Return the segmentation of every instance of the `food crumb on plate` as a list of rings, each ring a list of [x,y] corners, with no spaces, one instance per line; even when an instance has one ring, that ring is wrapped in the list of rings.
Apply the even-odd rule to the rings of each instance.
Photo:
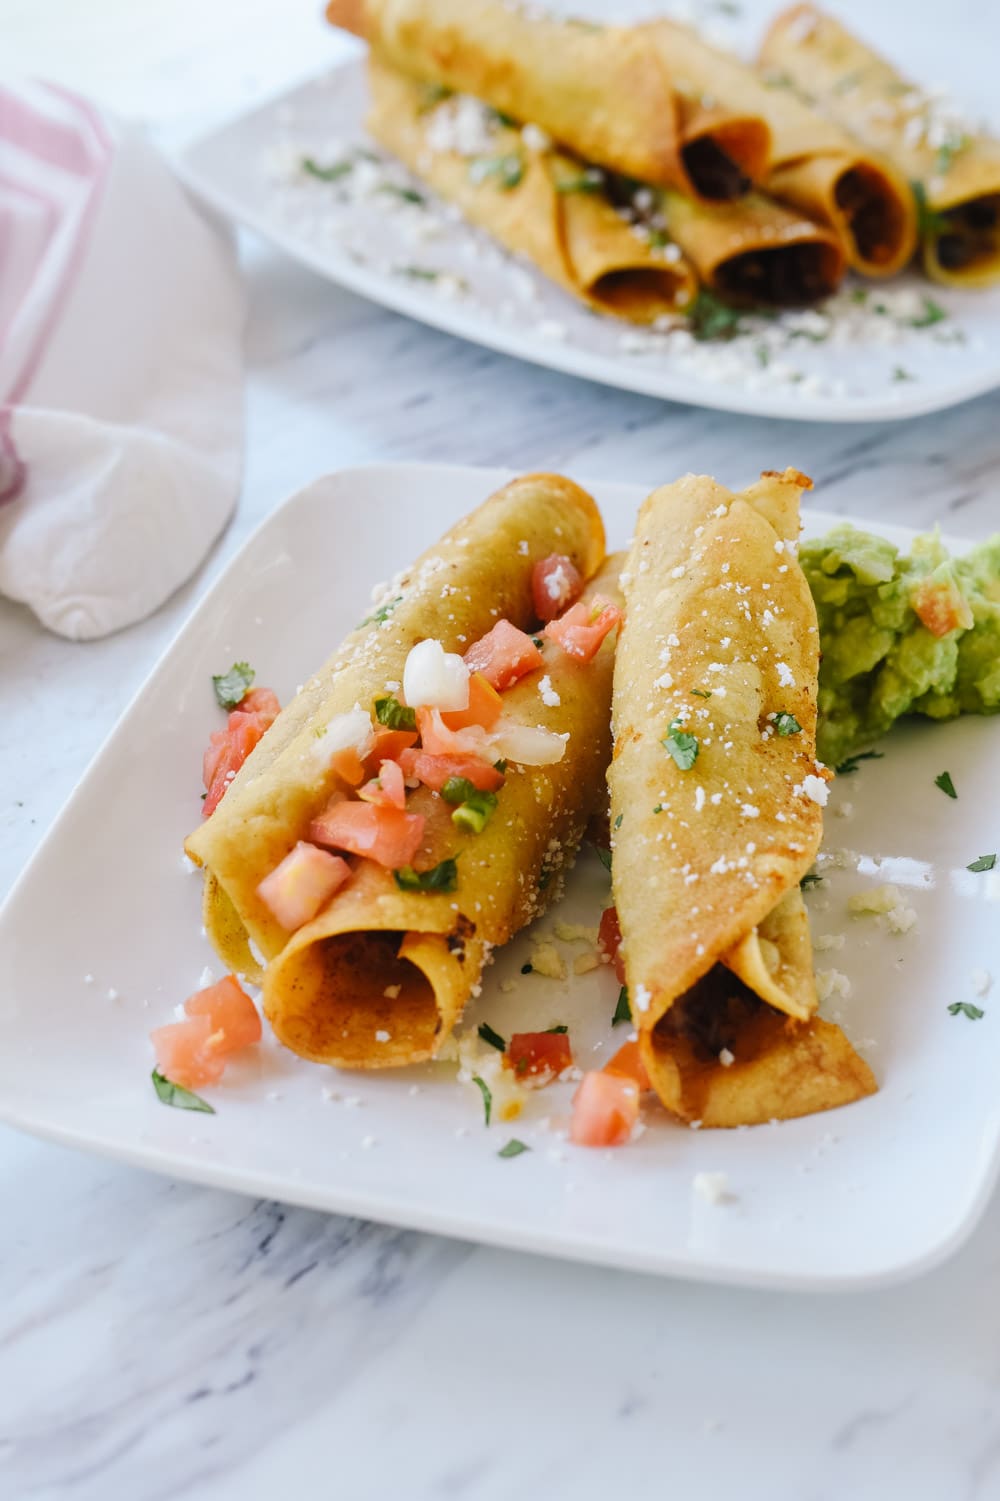
[[[992,976],[990,972],[982,967],[972,970],[971,982],[974,993],[981,997],[987,994],[992,984]]]
[[[724,1172],[717,1172],[701,1171],[694,1175],[692,1181],[692,1188],[695,1194],[707,1202],[716,1205],[727,1201],[734,1197],[730,1191],[728,1175]]]

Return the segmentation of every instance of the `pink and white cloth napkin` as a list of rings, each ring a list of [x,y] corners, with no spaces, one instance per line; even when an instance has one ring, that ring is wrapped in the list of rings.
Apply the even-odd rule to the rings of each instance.
[[[74,639],[95,638],[140,619],[159,606],[196,568],[233,509],[241,475],[243,292],[231,243],[202,217],[139,132],[101,115],[89,102],[53,84],[0,84],[0,593],[28,604],[47,627]]]

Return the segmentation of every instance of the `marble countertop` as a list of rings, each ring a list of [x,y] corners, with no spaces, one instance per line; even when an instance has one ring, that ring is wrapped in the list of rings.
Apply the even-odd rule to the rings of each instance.
[[[2,1309],[0,1319],[0,1496],[244,1501],[275,1492],[377,1498],[648,1495],[688,1492],[753,1501],[868,1501],[897,1493],[915,1501],[1000,1497],[1000,1200],[952,1262],[904,1288],[833,1298],[729,1291],[544,1261],[186,1186],[0,1131]],[[249,292],[247,478],[237,517],[196,578],[148,622],[103,642],[77,647],[45,634],[22,609],[0,603],[0,895],[10,885],[154,660],[247,532],[286,494],[325,471],[357,462],[406,458],[563,469],[575,476],[656,483],[693,468],[734,483],[790,463],[814,475],[821,507],[981,536],[1000,525],[1000,393],[938,416],[900,425],[836,427],[728,417],[602,389],[464,345],[344,293],[248,239],[242,249]],[[166,146],[311,72],[336,53],[312,0],[297,7],[261,0],[141,7],[120,0],[82,7],[70,0],[4,0],[4,64],[63,79],[146,121]],[[939,8],[924,0],[873,7],[849,0],[837,6],[931,79],[968,54],[970,100],[987,106],[1000,27],[974,0],[953,0],[945,60]]]

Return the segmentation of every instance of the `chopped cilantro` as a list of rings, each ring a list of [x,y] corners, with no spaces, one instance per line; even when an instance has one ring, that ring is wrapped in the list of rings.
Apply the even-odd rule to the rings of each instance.
[[[957,793],[951,776],[948,771],[944,771],[934,779],[936,786],[949,797],[953,799],[957,799]]]
[[[533,972],[533,965],[529,962],[522,965],[520,971],[523,976]]]
[[[660,814],[663,810],[662,804],[656,804],[652,810],[654,815]]]
[[[997,861],[997,857],[996,853],[986,855],[982,855],[966,866],[967,869],[972,872],[982,872],[994,870]]]
[[[923,300],[924,308],[920,316],[912,320],[910,326],[917,329],[929,327],[946,320],[948,316],[948,312],[929,296],[924,296]]]
[[[506,759],[501,759],[494,763],[493,764],[493,769],[503,774],[507,772],[508,762]]]
[[[813,872],[809,872],[800,879],[800,888],[804,890],[816,885],[821,884],[823,877],[817,873]]]
[[[867,70],[863,68],[859,68],[841,76],[833,88],[833,94],[842,95],[850,92],[857,88],[863,80]]]
[[[354,163],[348,159],[325,166],[317,162],[314,158],[307,156],[301,159],[302,170],[309,175],[324,182],[334,182],[341,179],[353,170]]]
[[[971,1020],[977,1020],[982,1018],[985,1014],[982,1009],[969,1002],[963,1001],[950,1004],[947,1008],[949,1014],[954,1016],[960,1014],[964,1015]]]
[[[463,777],[452,776],[447,779],[441,789],[441,795],[444,801],[454,806],[460,804],[475,793],[475,787],[470,781]]]
[[[545,643],[543,638],[539,636],[533,636],[531,639],[536,648],[539,650],[543,649]]]
[[[754,355],[759,366],[765,368],[770,364],[771,354],[769,347],[763,343],[759,343],[754,346]]]
[[[495,124],[507,129],[514,129],[518,128],[518,122],[514,117],[507,113],[496,108],[489,108],[488,112],[492,117]]]
[[[697,696],[703,699],[710,699],[712,696],[712,690],[696,689],[691,690],[693,696]]]
[[[478,1028],[478,1035],[482,1040],[502,1053],[506,1051],[506,1043],[503,1037],[499,1034],[487,1023],[481,1023]]]
[[[488,1128],[491,1122],[492,1098],[492,1092],[482,1078],[478,1075],[474,1075],[472,1081],[480,1090],[483,1099],[484,1109],[485,1124]]]
[[[801,733],[802,727],[794,715],[786,712],[780,712],[775,716],[774,725],[779,736],[786,737]]]
[[[945,175],[950,169],[956,156],[969,145],[969,137],[963,132],[958,132],[945,141],[938,149],[935,161],[935,171],[937,175]]]
[[[614,1014],[612,1020],[612,1027],[620,1022],[630,1022],[632,1018],[627,988],[623,985],[620,990]]]
[[[498,1151],[498,1157],[507,1159],[516,1157],[531,1150],[527,1145],[518,1139],[512,1138],[505,1146]]]
[[[509,191],[515,188],[521,183],[524,173],[524,164],[522,159],[516,152],[497,157],[480,157],[473,160],[469,168],[469,179],[476,184],[481,184],[490,179],[495,179],[498,187],[503,191]]]
[[[375,712],[378,723],[393,730],[412,731],[416,730],[416,710],[404,705],[392,694],[375,700]]]
[[[915,381],[916,377],[902,366],[898,365],[893,368],[892,379],[894,383],[902,383]]]
[[[453,90],[447,86],[439,83],[427,83],[422,85],[420,101],[417,113],[422,115],[428,113],[453,95]]]
[[[731,338],[742,332],[742,315],[740,311],[723,302],[709,291],[701,289],[687,313],[691,332],[700,341]]]
[[[869,300],[869,289],[861,287],[857,287],[852,290],[851,295],[852,302],[858,305],[864,305]]]
[[[598,169],[590,168],[573,175],[564,177],[556,180],[554,185],[557,193],[562,195],[581,194],[598,194],[603,192],[605,188],[605,181],[604,174]]]
[[[414,280],[433,282],[439,279],[442,274],[439,270],[417,265],[404,265],[396,268],[398,274]]]
[[[648,243],[650,248],[663,250],[673,243],[668,235],[664,230],[657,228],[651,228],[648,234]]]
[[[546,1034],[568,1034],[568,1026],[564,1024],[557,1024],[545,1030]]]
[[[944,215],[930,208],[927,199],[926,190],[922,182],[912,181],[911,185],[917,208],[918,232],[921,239],[935,237],[943,233],[948,225]]]
[[[199,1096],[175,1084],[154,1068],[151,1076],[155,1091],[160,1101],[166,1105],[181,1109],[212,1114],[216,1113],[213,1106]]]
[[[414,188],[387,182],[379,185],[377,191],[389,195],[394,196],[408,203],[420,206],[425,206],[427,201],[425,195]]]
[[[360,629],[371,624],[383,624],[402,600],[403,595],[395,597],[379,606],[373,613],[362,620],[355,629]]]
[[[464,832],[477,835],[483,832],[497,807],[497,797],[492,792],[474,790],[453,812],[451,816],[453,823]]]
[[[860,763],[867,760],[884,758],[884,754],[873,750],[869,750],[848,757],[836,766],[835,770],[837,775],[848,775],[856,772]]]
[[[598,858],[606,870],[610,873],[612,868],[612,854],[610,850],[599,846],[595,846],[596,853]]]
[[[623,814],[620,813],[616,818],[614,822],[614,827],[615,831],[619,830],[622,824],[623,820]]]
[[[668,732],[662,743],[680,770],[685,771],[691,769],[697,760],[699,745],[697,738],[693,735],[683,731],[680,720],[673,720]]]
[[[237,662],[224,674],[211,676],[216,698],[220,707],[228,710],[236,708],[250,690],[255,678],[255,671],[245,662]]]
[[[433,868],[419,873],[411,866],[405,866],[394,872],[396,882],[401,891],[450,892],[457,888],[457,866],[455,858],[446,858]]]

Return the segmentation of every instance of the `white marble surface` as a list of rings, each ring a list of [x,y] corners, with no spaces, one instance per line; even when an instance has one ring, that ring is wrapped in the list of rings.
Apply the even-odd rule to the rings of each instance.
[[[1000,1204],[995,1200],[974,1239],[949,1265],[908,1287],[836,1300],[733,1292],[550,1263],[199,1190],[1,1132],[0,1495],[6,1498],[188,1498],[245,1501],[274,1492],[378,1498],[646,1495],[739,1495],[742,1501],[864,1501],[896,1494],[923,1501],[1000,1497]],[[331,467],[377,459],[420,458],[555,468],[652,484],[684,470],[707,468],[731,483],[790,462],[814,474],[823,507],[922,524],[941,518],[952,531],[979,537],[1000,524],[1000,394],[935,418],[894,427],[822,428],[701,413],[607,391],[491,355],[378,310],[249,243],[243,248],[249,288],[247,475],[238,517],[197,578],[151,621],[106,642],[75,647],[45,635],[21,609],[0,605],[0,891],[13,879],[163,646],[248,530],[286,493]],[[314,5],[255,0],[137,6],[125,0],[0,0],[3,64],[62,78],[146,119],[168,144],[313,70],[335,52]],[[947,33],[931,0],[839,6],[931,78],[969,66],[967,97],[988,107],[1000,19],[974,0],[953,0]]]

